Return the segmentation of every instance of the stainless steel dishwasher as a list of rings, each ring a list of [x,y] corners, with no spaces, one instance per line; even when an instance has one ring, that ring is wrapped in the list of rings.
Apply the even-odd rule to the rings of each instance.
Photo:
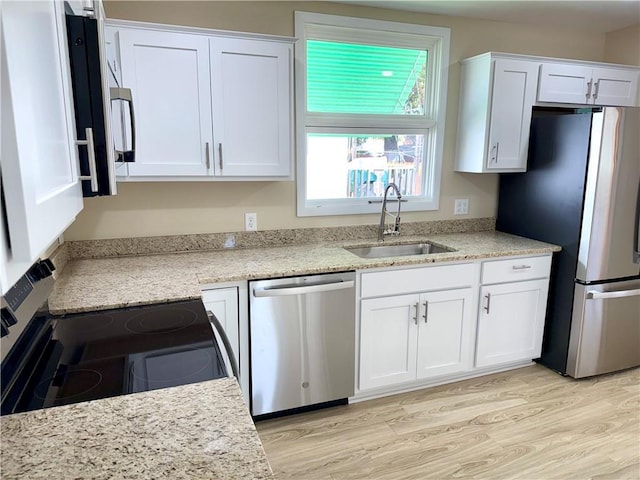
[[[355,334],[355,272],[344,272],[273,280],[249,281],[250,293],[251,405],[251,413],[255,416],[338,400],[346,399],[354,394]]]

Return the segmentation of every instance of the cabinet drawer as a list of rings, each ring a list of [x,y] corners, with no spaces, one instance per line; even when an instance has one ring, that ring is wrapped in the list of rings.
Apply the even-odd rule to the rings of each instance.
[[[551,256],[542,256],[538,257],[520,258],[505,260],[491,261],[483,262],[482,267],[482,275],[481,284],[487,284],[509,282],[539,278],[548,278],[550,274]]]
[[[361,297],[368,297],[393,295],[434,290],[442,290],[452,288],[464,287],[472,285],[477,281],[477,264],[461,264],[444,266],[419,268],[367,273],[363,273],[361,277]]]

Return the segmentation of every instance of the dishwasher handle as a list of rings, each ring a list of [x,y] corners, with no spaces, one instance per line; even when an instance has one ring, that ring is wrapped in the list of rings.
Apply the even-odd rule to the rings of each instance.
[[[355,285],[355,281],[351,280],[349,281],[345,281],[298,286],[288,286],[273,288],[256,288],[252,291],[255,298],[263,297],[286,296],[290,296],[313,293],[332,291],[353,288]]]

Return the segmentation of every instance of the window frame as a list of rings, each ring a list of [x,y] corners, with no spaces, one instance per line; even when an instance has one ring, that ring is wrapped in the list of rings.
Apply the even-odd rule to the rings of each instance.
[[[444,27],[438,27],[296,11],[295,16],[295,83],[297,191],[297,213],[299,217],[312,216],[378,213],[380,208],[379,199],[373,200],[369,197],[336,199],[307,200],[306,138],[308,133],[328,132],[363,135],[381,133],[406,134],[425,134],[424,173],[423,195],[408,197],[402,211],[438,210],[443,156],[450,41],[451,29]],[[306,39],[363,43],[400,48],[418,48],[427,50],[427,75],[425,111],[423,115],[337,114],[318,112],[307,112]]]

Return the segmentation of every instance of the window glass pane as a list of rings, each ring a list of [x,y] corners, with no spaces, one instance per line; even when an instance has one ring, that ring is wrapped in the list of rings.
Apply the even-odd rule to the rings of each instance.
[[[423,195],[423,165],[425,136],[396,134],[376,135],[321,134],[307,134],[307,198],[315,200],[372,197],[381,197],[387,184],[393,181],[399,188],[403,196]]]
[[[427,52],[423,50],[309,40],[307,44],[307,112],[377,114],[408,114],[423,115],[425,110],[425,80],[427,60]]]

